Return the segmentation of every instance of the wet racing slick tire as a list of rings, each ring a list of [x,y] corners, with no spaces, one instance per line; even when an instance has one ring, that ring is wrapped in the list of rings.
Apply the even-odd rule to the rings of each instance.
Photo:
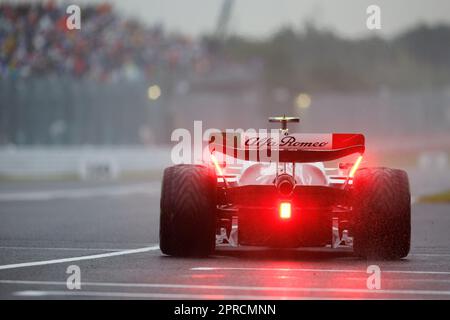
[[[163,178],[160,205],[160,249],[165,254],[175,256],[207,256],[212,253],[215,247],[216,209],[216,188],[217,180],[215,172],[206,166],[196,165],[177,165],[165,169]]]
[[[357,173],[353,182],[353,201],[354,217],[353,232],[354,254],[367,259],[375,259],[392,260],[404,258],[408,255],[410,249],[411,227],[411,200],[408,177],[406,171],[387,168],[361,168]]]

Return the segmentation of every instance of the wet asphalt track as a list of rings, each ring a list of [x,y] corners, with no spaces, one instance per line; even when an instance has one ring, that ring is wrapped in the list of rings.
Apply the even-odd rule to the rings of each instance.
[[[414,204],[412,214],[413,231],[412,250],[408,258],[398,262],[365,261],[354,258],[349,251],[324,249],[314,250],[269,250],[250,248],[219,248],[213,257],[206,259],[181,259],[162,256],[158,248],[159,198],[159,182],[115,183],[111,184],[67,182],[0,183],[0,299],[109,299],[113,298],[178,299],[318,299],[340,298],[450,299],[450,205]],[[367,265],[378,264],[381,269],[381,290],[367,290]],[[81,290],[66,289],[67,267],[75,264],[81,268]],[[412,189],[417,190],[428,184],[414,178]]]

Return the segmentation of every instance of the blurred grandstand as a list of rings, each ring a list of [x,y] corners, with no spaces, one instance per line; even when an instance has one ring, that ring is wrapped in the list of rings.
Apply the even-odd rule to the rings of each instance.
[[[148,105],[142,102],[149,81],[164,82],[164,75],[198,73],[205,72],[209,64],[209,56],[204,46],[186,36],[177,35],[169,36],[165,35],[161,26],[148,28],[136,21],[121,19],[109,4],[89,5],[82,8],[83,26],[81,30],[67,30],[65,7],[50,1],[39,3],[0,3],[0,73],[2,81],[2,125],[0,131],[0,142],[17,144],[80,143],[136,143],[139,126],[133,129],[132,139],[117,122],[124,119],[118,108],[134,114],[129,117],[130,123],[123,123],[124,127],[138,124],[132,119],[140,118]],[[87,132],[92,124],[93,130],[120,130],[119,136],[102,137],[100,133],[84,136],[75,136],[78,132],[64,138],[50,137],[60,134],[76,125],[77,119],[71,118],[76,108],[82,109],[85,117],[94,121],[83,119],[85,126],[77,129]],[[106,106],[111,109],[116,122],[112,121],[110,128],[103,127],[102,112],[106,118],[108,111],[101,109],[116,99],[110,95],[115,92],[128,99],[121,99],[121,106]],[[141,95],[136,95],[135,84],[141,85]],[[30,110],[38,108],[42,117]],[[33,123],[27,122],[30,117]]]
[[[172,130],[178,127],[191,128],[193,120],[204,120],[204,127],[233,128],[266,127],[266,116],[284,113],[298,115],[305,119],[300,128],[305,131],[361,131],[367,133],[375,147],[417,149],[429,148],[450,149],[450,27],[445,25],[431,27],[419,26],[389,40],[377,37],[349,40],[308,23],[300,30],[285,28],[262,40],[248,39],[226,33],[227,19],[232,13],[232,1],[225,1],[216,31],[195,40],[187,35],[167,33],[162,25],[149,25],[121,17],[109,3],[82,6],[82,30],[67,30],[65,7],[53,1],[39,2],[0,2],[0,146],[157,145],[169,144]]]
[[[170,68],[183,68],[199,71],[208,57],[200,44],[184,36],[176,36],[168,37],[164,34],[161,26],[146,28],[137,21],[121,19],[113,10],[110,4],[90,5],[82,8],[83,26],[82,30],[68,30],[66,26],[66,7],[50,2],[27,4],[0,4],[0,31],[1,51],[0,70],[2,77],[19,77],[24,78],[47,75],[67,75],[77,78],[83,77],[103,82],[133,81],[151,78],[157,72],[156,68],[162,66]]]

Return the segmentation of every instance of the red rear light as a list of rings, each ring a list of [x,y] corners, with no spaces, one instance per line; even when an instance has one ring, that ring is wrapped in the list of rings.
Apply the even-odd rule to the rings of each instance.
[[[219,164],[218,160],[217,159],[214,154],[211,154],[211,159],[216,169],[216,171],[219,176],[223,177],[223,171]]]
[[[291,203],[287,202],[283,202],[280,204],[279,211],[279,215],[281,219],[290,219],[291,217]]]
[[[360,156],[358,158],[351,169],[349,174],[349,178],[353,178],[363,158],[364,157]]]

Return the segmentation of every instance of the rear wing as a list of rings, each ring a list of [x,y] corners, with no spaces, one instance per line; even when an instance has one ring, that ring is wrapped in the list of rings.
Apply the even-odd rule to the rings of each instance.
[[[356,153],[362,155],[365,150],[365,138],[363,134],[344,133],[316,134],[282,134],[273,136],[253,134],[247,135],[223,133],[211,135],[209,142],[209,148],[210,152],[217,152],[227,156],[246,161],[269,162],[289,162],[296,163],[319,162],[335,160]]]

